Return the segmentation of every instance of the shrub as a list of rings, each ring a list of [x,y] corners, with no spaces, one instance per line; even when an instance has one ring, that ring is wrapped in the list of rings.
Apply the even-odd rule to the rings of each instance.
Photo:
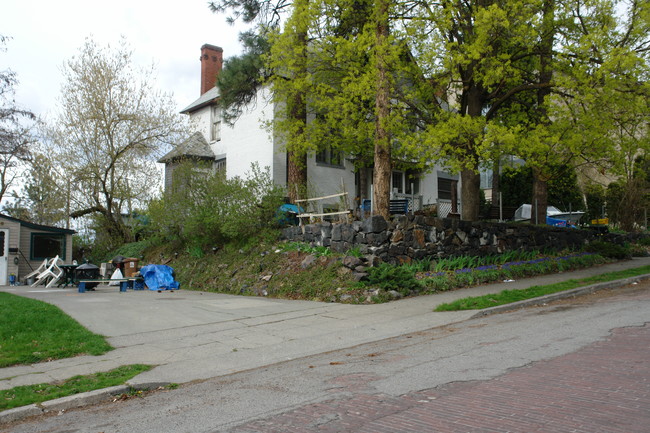
[[[166,192],[163,198],[152,202],[149,207],[152,225],[168,242],[177,243],[192,251],[203,250],[228,243],[240,243],[275,224],[275,214],[283,199],[283,190],[273,183],[268,169],[262,170],[254,163],[246,178],[235,177],[227,180],[223,172],[213,172],[210,167],[187,162],[174,170],[174,181],[171,190]]]
[[[411,290],[419,290],[423,288],[422,283],[415,278],[415,273],[409,268],[402,266],[394,266],[384,263],[368,269],[368,276],[367,285],[376,286],[384,290],[395,290],[404,295],[408,295]]]
[[[631,258],[631,252],[629,247],[608,242],[602,241],[594,241],[589,244],[585,247],[585,251],[595,253],[607,258],[620,259],[626,259]]]

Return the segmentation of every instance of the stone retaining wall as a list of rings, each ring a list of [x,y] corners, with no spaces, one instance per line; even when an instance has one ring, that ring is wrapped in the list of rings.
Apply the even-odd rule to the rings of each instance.
[[[287,228],[283,230],[283,235],[286,240],[305,242],[315,246],[326,246],[337,252],[344,253],[354,248],[358,248],[361,254],[374,256],[382,261],[390,263],[401,263],[425,258],[447,257],[465,255],[478,255],[497,254],[515,250],[543,250],[547,249],[560,250],[567,248],[579,248],[596,239],[620,244],[640,237],[634,234],[622,235],[607,233],[603,234],[592,230],[564,228],[524,224],[476,222],[408,215],[387,221],[380,216],[373,216],[363,221],[335,224],[325,222]]]

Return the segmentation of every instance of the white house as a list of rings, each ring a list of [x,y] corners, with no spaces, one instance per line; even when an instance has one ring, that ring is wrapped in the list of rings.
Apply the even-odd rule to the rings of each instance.
[[[287,157],[280,139],[266,127],[276,114],[276,108],[271,101],[268,88],[259,89],[255,103],[250,103],[232,127],[222,121],[221,110],[217,102],[219,98],[219,89],[215,86],[217,77],[222,68],[223,60],[223,48],[206,44],[201,47],[201,92],[199,98],[181,111],[189,116],[196,132],[184,142],[159,160],[165,164],[165,186],[170,187],[174,169],[182,158],[212,161],[216,169],[225,171],[227,177],[244,176],[250,169],[252,163],[257,162],[261,168],[269,167],[273,181],[278,185],[287,186]],[[371,169],[363,176],[356,172],[353,162],[345,157],[326,150],[309,156],[307,164],[308,190],[311,197],[325,196],[344,192],[348,193],[348,207],[352,209],[371,197]],[[438,166],[426,173],[394,171],[391,179],[392,199],[408,199],[411,210],[417,210],[427,205],[436,204],[439,199],[450,200],[452,180],[458,180],[458,176],[450,175]],[[363,177],[369,181],[362,182]]]

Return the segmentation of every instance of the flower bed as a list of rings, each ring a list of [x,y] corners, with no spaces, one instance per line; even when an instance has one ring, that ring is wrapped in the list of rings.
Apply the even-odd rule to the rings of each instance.
[[[533,259],[507,262],[500,265],[496,264],[483,265],[473,268],[465,268],[441,272],[417,272],[415,278],[421,282],[425,288],[426,292],[434,292],[489,283],[501,280],[507,280],[583,268],[605,263],[606,261],[602,256],[592,253],[577,253],[558,257],[541,257]]]

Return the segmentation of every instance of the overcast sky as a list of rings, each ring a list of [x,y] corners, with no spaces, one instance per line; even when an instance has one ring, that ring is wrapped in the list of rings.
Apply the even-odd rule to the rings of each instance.
[[[0,52],[0,70],[11,69],[17,74],[16,100],[19,105],[43,117],[54,110],[62,82],[61,71],[63,63],[77,53],[87,37],[92,37],[100,46],[117,43],[123,34],[134,51],[134,59],[141,65],[155,65],[160,89],[173,92],[179,111],[200,96],[200,47],[206,43],[223,47],[225,59],[241,52],[237,34],[243,27],[233,27],[225,23],[225,16],[213,13],[208,9],[207,0],[114,0],[102,2],[83,0],[3,0],[0,9],[0,34],[13,38],[5,44],[6,52]]]

